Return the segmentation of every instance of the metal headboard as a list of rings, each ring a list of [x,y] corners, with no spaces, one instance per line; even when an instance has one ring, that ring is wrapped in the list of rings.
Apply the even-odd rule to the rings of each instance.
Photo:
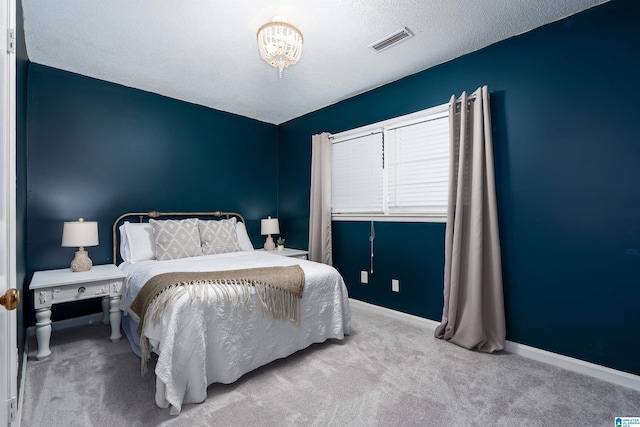
[[[114,221],[112,229],[113,255],[113,263],[117,266],[118,256],[119,240],[117,232],[119,224],[126,218],[137,217],[139,222],[146,222],[143,220],[151,218],[155,219],[163,217],[205,217],[226,218],[235,217],[245,223],[244,218],[239,213],[233,212],[214,211],[212,212],[170,212],[148,211],[150,212],[138,213],[126,213],[120,216]]]

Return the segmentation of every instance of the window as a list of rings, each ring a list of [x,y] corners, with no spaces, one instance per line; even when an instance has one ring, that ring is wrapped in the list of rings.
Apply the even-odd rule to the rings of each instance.
[[[445,221],[448,198],[449,136],[448,103],[437,107],[334,135],[332,150],[332,219],[377,219],[402,220]]]
[[[358,135],[338,141],[334,140],[332,148],[332,213],[383,213],[383,133],[379,130],[373,133]]]

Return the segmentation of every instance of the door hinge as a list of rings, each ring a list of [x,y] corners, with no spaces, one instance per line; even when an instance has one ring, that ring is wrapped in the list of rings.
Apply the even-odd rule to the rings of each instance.
[[[7,401],[8,409],[9,422],[11,422],[15,421],[16,417],[16,407],[17,401],[16,397],[12,397]]]
[[[10,53],[15,53],[16,40],[15,29],[9,28],[7,30],[7,52]]]

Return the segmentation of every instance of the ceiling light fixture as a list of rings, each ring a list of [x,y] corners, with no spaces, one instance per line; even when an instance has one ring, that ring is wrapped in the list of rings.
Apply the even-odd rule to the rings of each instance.
[[[275,16],[272,21],[263,25],[258,29],[257,36],[257,40],[260,54],[263,60],[272,66],[278,69],[279,78],[283,79],[283,69],[295,64],[300,60],[302,52],[303,38],[302,33],[294,26],[288,23],[286,18],[282,16]]]

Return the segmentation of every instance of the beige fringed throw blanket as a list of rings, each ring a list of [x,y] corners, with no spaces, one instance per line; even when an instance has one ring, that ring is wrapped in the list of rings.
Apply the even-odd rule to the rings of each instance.
[[[190,301],[208,301],[208,289],[213,290],[217,295],[237,304],[247,305],[251,294],[249,289],[254,288],[260,300],[263,311],[271,312],[275,319],[287,319],[297,324],[299,317],[299,300],[302,296],[304,285],[304,273],[300,265],[282,267],[267,267],[225,271],[205,272],[181,272],[165,273],[154,276],[145,283],[131,305],[131,309],[139,316],[140,320],[137,331],[141,338],[142,362],[142,373],[146,372],[146,366],[150,356],[148,340],[144,337],[142,331],[149,320],[156,322],[160,319],[169,304],[183,295],[188,293]]]

